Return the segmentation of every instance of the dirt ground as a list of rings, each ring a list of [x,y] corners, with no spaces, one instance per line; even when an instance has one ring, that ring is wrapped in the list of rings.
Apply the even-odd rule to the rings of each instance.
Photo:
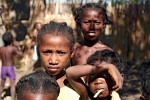
[[[124,77],[124,84],[123,89],[119,91],[120,97],[121,95],[122,100],[138,100],[140,96],[141,92],[141,90],[140,77],[145,70],[149,67],[150,63],[149,61],[145,61],[139,64],[135,64],[134,62],[128,62],[128,66],[126,68],[126,73]],[[16,72],[17,78],[16,83],[18,80],[19,79],[24,75],[32,72],[33,68],[31,67],[22,67],[24,68],[22,68],[17,69],[16,67]],[[4,98],[4,100],[11,100],[9,96],[10,96],[9,87],[9,82],[8,79],[5,87],[6,88],[3,94]]]

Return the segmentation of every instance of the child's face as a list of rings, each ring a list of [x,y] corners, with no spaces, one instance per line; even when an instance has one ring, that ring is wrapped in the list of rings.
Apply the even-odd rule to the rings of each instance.
[[[21,100],[56,100],[57,97],[53,94],[55,93],[47,94],[39,94],[41,93],[34,94],[30,92],[25,92],[27,93],[24,93]]]
[[[69,42],[67,38],[63,36],[51,35],[45,35],[41,41],[40,45],[39,43],[39,48],[38,53],[40,58],[41,64],[50,75],[58,75],[66,66],[67,68],[70,60],[70,53]]]
[[[94,40],[98,38],[102,32],[103,26],[104,28],[102,15],[100,15],[100,11],[98,9],[92,8],[87,8],[85,9],[84,9],[81,21],[82,32],[85,38],[89,40]]]
[[[39,30],[40,30],[42,26],[41,25],[39,22],[36,26],[36,29]]]
[[[94,80],[94,81],[89,84],[90,91],[94,94],[99,90],[102,89],[104,90],[98,95],[98,99],[99,98],[107,97],[109,95],[109,91],[108,86],[104,78],[98,78]]]

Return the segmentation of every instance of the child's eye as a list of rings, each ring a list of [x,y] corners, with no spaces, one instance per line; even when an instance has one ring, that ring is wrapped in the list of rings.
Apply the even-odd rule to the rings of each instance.
[[[100,82],[96,82],[96,83],[93,84],[95,85],[103,84]]]
[[[98,25],[102,23],[99,21],[94,22]]]
[[[89,21],[84,21],[83,23],[87,24],[91,23]]]
[[[58,51],[57,53],[62,56],[63,55],[65,55],[67,53],[63,51]]]
[[[45,55],[48,55],[52,52],[50,51],[43,51],[41,52]]]

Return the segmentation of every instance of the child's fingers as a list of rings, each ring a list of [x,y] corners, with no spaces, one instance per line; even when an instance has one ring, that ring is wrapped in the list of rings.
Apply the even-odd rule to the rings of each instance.
[[[118,80],[118,81],[115,82],[115,86],[111,87],[113,88],[113,90],[117,91],[121,89],[122,89],[123,83],[123,78],[121,76]]]

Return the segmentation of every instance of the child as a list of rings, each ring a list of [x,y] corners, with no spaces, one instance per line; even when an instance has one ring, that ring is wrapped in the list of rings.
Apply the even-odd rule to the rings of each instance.
[[[43,71],[42,70],[38,70],[34,72],[24,76],[19,80],[16,86],[16,100],[37,100],[38,97],[38,100],[57,100],[57,96],[58,96],[60,91],[60,87],[59,86],[54,78]]]
[[[10,91],[12,98],[12,100],[14,100],[15,92],[15,82],[16,76],[14,68],[14,63],[13,58],[16,54],[22,57],[23,54],[19,46],[15,45],[14,47],[13,43],[14,45],[13,41],[14,42],[12,34],[9,32],[7,32],[3,34],[2,38],[4,42],[5,45],[4,46],[0,48],[0,58],[2,62],[1,78],[0,93],[0,97],[2,93],[5,86],[5,82],[7,77],[9,77],[10,81]]]
[[[34,51],[33,54],[33,60],[36,61],[38,60],[38,58],[36,50],[36,41],[37,35],[39,30],[41,29],[42,25],[40,22],[36,22],[34,25],[34,29],[32,35],[32,41],[34,45],[33,50]]]
[[[88,94],[91,100],[95,99],[93,97],[95,93],[99,90],[103,90],[102,91],[98,96],[96,99],[108,100],[112,100],[110,99],[114,96],[111,96],[111,92],[113,91],[114,82],[110,76],[107,71],[104,71],[100,72],[98,68],[94,70],[96,70],[97,71],[93,71],[93,69],[89,67],[87,68],[83,68],[86,67],[87,67],[87,65],[84,65],[80,66],[74,66],[67,69],[66,71],[68,78],[69,81],[75,89],[80,95],[82,97],[84,97],[86,95],[88,90]],[[123,69],[124,65],[119,55],[114,52],[110,50],[104,50],[102,51],[97,51],[93,54],[87,59],[87,64],[89,64],[95,66],[99,65],[111,64],[109,65],[106,65],[110,67],[114,66],[117,66],[119,70],[119,71],[123,72]],[[77,79],[84,76],[87,76],[87,80],[88,84],[87,85],[89,86],[86,86],[84,83],[85,87],[87,87],[87,91],[86,90],[85,92],[85,88],[82,88],[81,85],[78,84],[79,82],[75,80]],[[77,73],[74,73],[78,70],[83,70]],[[116,97],[114,100],[118,100]],[[114,92],[112,92],[116,94],[118,93]],[[111,65],[112,63],[114,65]],[[84,98],[82,99],[85,100]],[[82,89],[80,89],[81,87]],[[85,98],[87,98],[86,96]],[[83,94],[84,93],[86,94]]]
[[[150,100],[150,68],[147,69],[147,70],[143,75],[141,79],[141,83],[142,89],[141,88],[142,94],[143,95],[141,95],[139,100]]]
[[[73,47],[75,42],[72,28],[68,26],[67,25],[65,22],[59,23],[52,21],[50,23],[43,25],[37,36],[37,51],[41,64],[41,65],[49,75],[51,75],[56,78],[56,80],[58,84],[60,87],[60,93],[57,99],[60,100],[79,100],[79,95],[75,92],[67,81],[65,69],[69,67],[70,65],[70,61],[71,57],[73,54]],[[111,69],[107,67],[108,68],[100,68],[101,70],[106,69],[111,70],[110,73],[113,78],[116,82],[120,82],[118,80],[120,77],[119,73],[114,67]],[[112,74],[111,72],[112,70]],[[67,97],[66,95],[67,93]]]
[[[102,33],[106,24],[111,24],[111,21],[108,20],[107,15],[105,9],[101,7],[98,3],[88,3],[84,5],[77,11],[75,18],[75,22],[76,20],[77,25],[81,27],[82,32],[84,39],[80,41],[74,45],[74,56],[72,58],[72,63],[73,65],[86,64],[87,62],[88,57],[94,53],[98,50],[104,50],[106,49],[113,50],[107,46],[99,40],[99,37]],[[120,84],[116,83],[115,87],[114,85],[114,90],[118,90],[122,88],[123,80],[124,79],[120,77]],[[85,81],[84,78],[86,77],[83,77],[84,82]]]
[[[58,99],[59,100],[77,100],[79,99],[79,95],[72,89],[71,88],[67,82],[66,84],[66,78],[65,69],[70,66],[70,57],[72,53],[73,49],[74,41],[73,31],[71,27],[67,26],[68,25],[64,22],[65,23],[59,23],[52,21],[50,23],[43,25],[37,36],[37,51],[41,64],[41,65],[49,75],[51,75],[56,78],[57,82],[60,87],[60,93]],[[67,93],[67,97],[66,95]]]

